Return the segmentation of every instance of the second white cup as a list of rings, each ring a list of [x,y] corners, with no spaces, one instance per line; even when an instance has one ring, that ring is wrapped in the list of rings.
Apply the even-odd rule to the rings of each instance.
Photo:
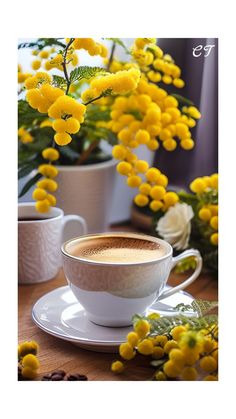
[[[43,282],[54,278],[62,265],[62,260],[60,250],[61,243],[73,236],[86,234],[87,228],[85,220],[81,217],[77,215],[66,215],[65,217],[63,212],[60,208],[52,207],[47,214],[41,214],[36,211],[34,203],[20,203],[18,206],[18,281],[22,284],[29,284]]]

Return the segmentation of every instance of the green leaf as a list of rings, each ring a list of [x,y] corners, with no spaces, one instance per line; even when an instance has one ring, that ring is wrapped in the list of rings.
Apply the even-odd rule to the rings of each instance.
[[[66,45],[62,42],[59,40],[63,38],[39,38],[34,42],[25,42],[21,43],[18,45],[18,49],[27,48],[34,48],[40,50],[47,46],[53,46],[57,45],[63,47],[61,48],[65,48]]]
[[[191,269],[195,269],[197,263],[195,258],[193,257],[195,256],[191,256],[186,258],[185,258],[177,263],[177,264],[174,271],[176,272],[174,273],[182,273],[187,271]]]
[[[180,325],[184,325],[189,324],[190,328],[194,330],[199,330],[203,328],[207,328],[214,324],[218,322],[218,315],[210,315],[202,317],[192,317],[181,315],[177,315],[179,316],[164,317],[154,320],[148,320],[151,324],[151,335],[160,334],[169,334],[173,327]]]
[[[215,249],[213,250],[203,254],[203,258],[204,264],[207,268],[215,273],[218,273],[218,249]]]
[[[75,161],[79,158],[80,154],[72,149],[70,146],[65,146],[61,147],[58,147],[59,151],[61,156],[65,157],[71,161],[71,162]]]
[[[181,201],[186,203],[191,206],[194,207],[199,203],[199,199],[197,195],[196,194],[188,193],[182,190],[178,192],[178,195]]]
[[[38,173],[26,183],[22,189],[18,197],[19,198],[20,198],[24,195],[25,195],[28,190],[43,176],[39,173]]]
[[[65,78],[57,75],[53,75],[53,82],[54,86],[61,88],[63,88],[67,86],[67,82],[66,82]]]
[[[73,83],[80,80],[84,79],[88,79],[87,80],[94,77],[98,74],[106,73],[106,71],[104,68],[98,67],[83,66],[79,66],[72,70],[70,74],[70,82]]]
[[[195,104],[192,101],[178,94],[172,93],[171,95],[175,97],[178,101],[180,105],[185,105],[192,106]]]
[[[18,126],[21,127],[21,126],[28,127],[32,127],[34,123],[38,123],[47,118],[48,118],[48,114],[43,114],[34,109],[29,105],[27,101],[23,100],[19,100],[21,101],[18,101]]]
[[[174,310],[181,312],[192,312],[193,310],[193,309],[192,305],[187,305],[183,303],[180,303],[174,307]]]
[[[147,320],[151,326],[151,330],[150,335],[153,336],[161,334],[169,334],[170,332],[175,326],[188,324],[192,330],[199,330],[203,328],[208,328],[212,325],[218,323],[218,316],[214,314],[204,316],[200,317],[188,316],[181,314],[174,316],[169,316],[165,317],[165,316],[155,319],[151,319],[147,317],[136,314],[132,318],[134,326],[138,320],[143,319]],[[213,303],[216,304],[216,302]]]
[[[120,38],[107,38],[105,39],[110,40],[116,44],[120,46],[125,50],[126,54],[129,54],[130,56],[131,53],[124,43]]]
[[[112,132],[108,130],[107,131],[107,135],[105,139],[106,139],[109,144],[113,146],[117,144],[118,144],[118,142],[116,134],[115,134]]]
[[[36,166],[37,168],[39,164],[38,161],[34,161],[22,167],[18,172],[18,179],[20,179],[25,176],[27,176],[30,172],[31,174],[32,170],[36,169]]]
[[[219,306],[217,301],[210,301],[198,299],[195,299],[191,304],[191,305],[193,309],[198,315],[200,317],[208,313],[213,309]]]
[[[36,152],[41,152],[42,150],[52,144],[52,137],[47,135],[44,135],[43,130],[45,129],[40,129],[37,133],[33,142],[27,144],[28,148],[28,150]],[[44,127],[47,128],[49,127]]]
[[[23,149],[22,151],[20,148],[19,146],[18,155],[18,167],[26,165],[36,158],[38,154],[33,151],[26,149],[28,150]]]

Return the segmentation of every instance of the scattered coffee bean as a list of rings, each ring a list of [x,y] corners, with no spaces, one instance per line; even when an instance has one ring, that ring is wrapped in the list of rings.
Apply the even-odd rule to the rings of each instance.
[[[60,374],[53,374],[51,378],[51,381],[59,381],[63,380],[64,377]]]
[[[53,374],[58,374],[62,376],[63,378],[66,374],[67,373],[63,370],[55,370],[55,372],[54,370],[52,374],[55,375]]]
[[[78,374],[80,382],[81,381],[87,381],[88,379],[86,375]]]
[[[48,379],[46,380],[50,380],[52,376],[52,373],[48,373],[44,375],[43,378]]]
[[[71,381],[87,381],[88,379],[86,375],[81,374],[77,373],[71,374],[66,375],[66,372],[63,370],[56,370],[54,371],[46,374],[42,377],[41,381],[60,381],[64,380]]]
[[[85,375],[79,374],[75,373],[77,374],[70,374],[67,376],[67,380],[70,381],[84,381],[88,380],[87,376]]]

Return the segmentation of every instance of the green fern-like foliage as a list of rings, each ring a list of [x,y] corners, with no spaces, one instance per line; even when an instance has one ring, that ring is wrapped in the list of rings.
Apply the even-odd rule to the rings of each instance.
[[[62,42],[60,38],[39,38],[34,42],[25,42],[21,43],[18,45],[18,49],[27,48],[34,48],[40,50],[41,50],[46,47],[51,46],[60,46],[61,48],[65,48],[66,45]]]
[[[145,319],[151,324],[151,329],[150,336],[158,335],[169,334],[172,329],[176,326],[181,325],[186,325],[188,324],[191,329],[197,331],[203,328],[208,328],[214,325],[218,324],[218,318],[217,314],[207,314],[212,310],[219,306],[216,301],[211,301],[196,299],[189,305],[179,304],[173,309],[179,311],[179,315],[169,316],[164,316],[155,319],[151,319],[148,317],[137,314],[134,315],[132,320],[134,325],[141,319]],[[191,313],[191,316],[188,316],[187,313]],[[193,312],[197,314],[193,315]]]
[[[84,79],[88,80],[94,77],[100,73],[101,74],[105,74],[106,72],[106,70],[104,68],[100,67],[80,66],[72,70],[70,74],[70,82],[73,83],[81,80]]]
[[[192,317],[184,316],[183,313],[175,316],[161,317],[157,319],[150,319],[144,316],[135,315],[133,319],[134,323],[135,322],[141,319],[148,320],[151,326],[151,331],[150,336],[158,335],[169,334],[172,329],[176,326],[181,325],[187,325],[187,323],[192,330],[200,330],[203,328],[208,328],[218,322],[218,316],[214,314],[198,318],[199,317]]]

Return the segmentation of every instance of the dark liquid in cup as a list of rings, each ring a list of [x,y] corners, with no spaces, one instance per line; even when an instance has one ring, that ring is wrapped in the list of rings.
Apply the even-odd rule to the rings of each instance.
[[[42,218],[36,217],[18,217],[18,221],[37,221],[49,219],[46,217]]]

